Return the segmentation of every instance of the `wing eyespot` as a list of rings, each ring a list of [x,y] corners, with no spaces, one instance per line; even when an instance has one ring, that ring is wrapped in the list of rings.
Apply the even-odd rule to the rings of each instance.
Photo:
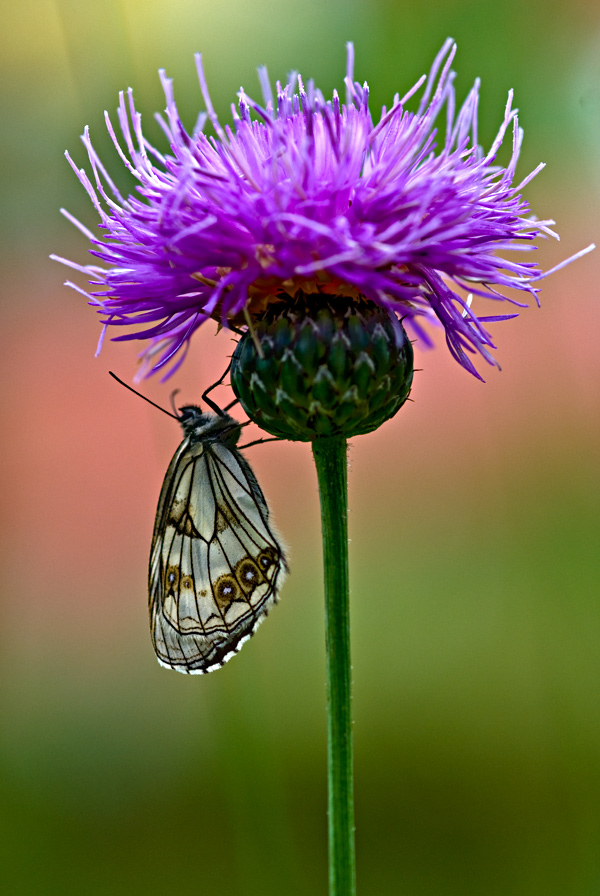
[[[277,560],[278,556],[276,550],[271,547],[265,547],[259,554],[257,558],[257,562],[260,569],[265,574]]]
[[[179,590],[179,582],[180,572],[178,566],[170,566],[166,569],[165,576],[165,590],[167,594],[172,595]]]
[[[258,585],[265,581],[264,577],[261,572],[258,565],[249,557],[245,557],[236,564],[235,571],[236,578],[240,585],[243,591],[247,596],[252,594],[252,593]]]
[[[225,574],[220,576],[214,584],[213,588],[215,600],[220,610],[226,610],[235,600],[239,600],[243,596],[239,585],[235,578],[229,574]]]

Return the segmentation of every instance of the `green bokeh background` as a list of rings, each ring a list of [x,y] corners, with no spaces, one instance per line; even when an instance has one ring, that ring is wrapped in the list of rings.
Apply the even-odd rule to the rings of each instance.
[[[190,679],[158,668],[148,642],[145,582],[148,546],[161,478],[180,435],[169,421],[108,380],[109,367],[131,380],[135,348],[110,344],[93,359],[99,324],[83,299],[61,286],[66,272],[46,259],[50,251],[85,261],[86,242],[57,212],[62,204],[93,228],[93,211],[61,154],[66,147],[85,164],[78,136],[86,123],[102,156],[112,160],[102,110],[115,110],[118,90],[131,85],[151,138],[161,141],[151,115],[164,106],[157,68],[173,76],[181,115],[191,127],[200,105],[192,53],[202,49],[213,102],[224,121],[240,84],[257,96],[255,68],[266,62],[273,79],[296,67],[328,93],[343,82],[346,40],[355,40],[357,79],[369,81],[374,110],[423,74],[448,33],[457,40],[457,93],[462,100],[477,75],[482,79],[480,140],[487,147],[501,119],[508,89],[514,87],[526,137],[519,172],[524,177],[541,159],[549,165],[526,192],[538,217],[556,217],[563,242],[539,250],[545,268],[599,238],[600,10],[593,2],[350,2],[97,0],[30,0],[17,6],[2,0],[2,364],[3,478],[0,779],[0,886],[9,894],[155,894],[171,892],[290,896],[326,893],[325,738],[323,630],[317,492],[308,446],[280,443],[252,449],[250,457],[290,548],[292,571],[281,604],[242,653],[215,675]],[[484,387],[453,364],[440,338],[435,352],[419,351],[413,402],[377,433],[353,440],[350,497],[358,879],[360,893],[381,896],[594,896],[600,892],[600,644],[598,252],[547,281],[541,307],[495,329],[503,371],[488,370]],[[144,392],[165,405],[174,385],[191,402],[219,375],[232,343],[211,333],[198,334],[188,363],[174,383],[145,383]]]

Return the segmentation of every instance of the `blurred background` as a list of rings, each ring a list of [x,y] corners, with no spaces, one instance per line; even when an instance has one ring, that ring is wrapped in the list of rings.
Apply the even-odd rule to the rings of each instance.
[[[477,76],[481,76],[480,141],[487,149],[501,122],[508,88],[514,87],[525,139],[518,175],[549,163],[526,191],[536,215],[555,218],[562,242],[544,244],[537,257],[545,269],[600,238],[600,6],[587,0],[571,2],[335,0],[329,3],[252,0],[23,0],[19,5],[1,0],[2,151],[1,181],[3,499],[0,682],[0,875],[5,893],[157,894],[169,891],[272,896],[326,893],[325,697],[320,536],[316,482],[308,446],[274,442],[247,452],[290,550],[292,570],[279,606],[242,653],[212,676],[188,678],[159,668],[151,650],[146,613],[146,568],[156,503],[166,466],[181,437],[179,427],[108,378],[110,368],[131,383],[136,364],[135,345],[109,343],[94,359],[100,324],[82,297],[61,285],[72,273],[47,259],[51,252],[85,262],[88,243],[58,212],[61,205],[95,229],[96,215],[62,155],[67,146],[81,166],[86,158],[78,136],[89,123],[95,146],[122,188],[130,189],[105,132],[102,110],[116,110],[118,89],[132,86],[149,137],[163,147],[152,113],[165,107],[157,70],[171,74],[182,118],[191,129],[201,105],[192,53],[202,50],[213,103],[225,122],[239,86],[258,96],[256,65],[267,63],[272,81],[297,68],[329,94],[344,81],[346,40],[355,41],[356,79],[370,83],[373,114],[427,70],[447,34],[458,40],[456,95],[461,102]],[[591,896],[600,892],[600,760],[599,251],[548,279],[541,306],[494,328],[502,371],[486,368],[484,386],[453,363],[441,339],[433,352],[418,349],[413,401],[379,431],[352,441],[350,503],[358,881],[360,894],[427,896]],[[233,343],[208,331],[196,335],[190,358],[173,381],[143,383],[143,392],[167,407],[173,387],[192,403],[220,374]]]

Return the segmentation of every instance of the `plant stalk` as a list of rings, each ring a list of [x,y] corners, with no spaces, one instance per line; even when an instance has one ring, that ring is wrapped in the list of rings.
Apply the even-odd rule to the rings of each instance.
[[[323,546],[327,666],[328,764],[329,896],[356,896],[355,868],[352,723],[351,718],[351,680],[348,547],[347,446],[344,437],[316,438],[312,444],[319,486]]]

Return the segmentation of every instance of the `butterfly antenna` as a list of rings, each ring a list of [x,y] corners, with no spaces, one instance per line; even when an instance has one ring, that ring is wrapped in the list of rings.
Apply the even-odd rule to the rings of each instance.
[[[159,410],[179,421],[179,415],[170,412],[165,409],[148,398],[120,379],[116,374],[109,370],[109,374],[118,382],[127,389],[135,394]],[[172,399],[177,391],[176,389],[172,395]]]
[[[173,410],[173,416],[179,418],[178,410],[175,405],[174,401],[176,395],[181,391],[178,389],[174,389],[171,394],[170,399],[171,406]]]

